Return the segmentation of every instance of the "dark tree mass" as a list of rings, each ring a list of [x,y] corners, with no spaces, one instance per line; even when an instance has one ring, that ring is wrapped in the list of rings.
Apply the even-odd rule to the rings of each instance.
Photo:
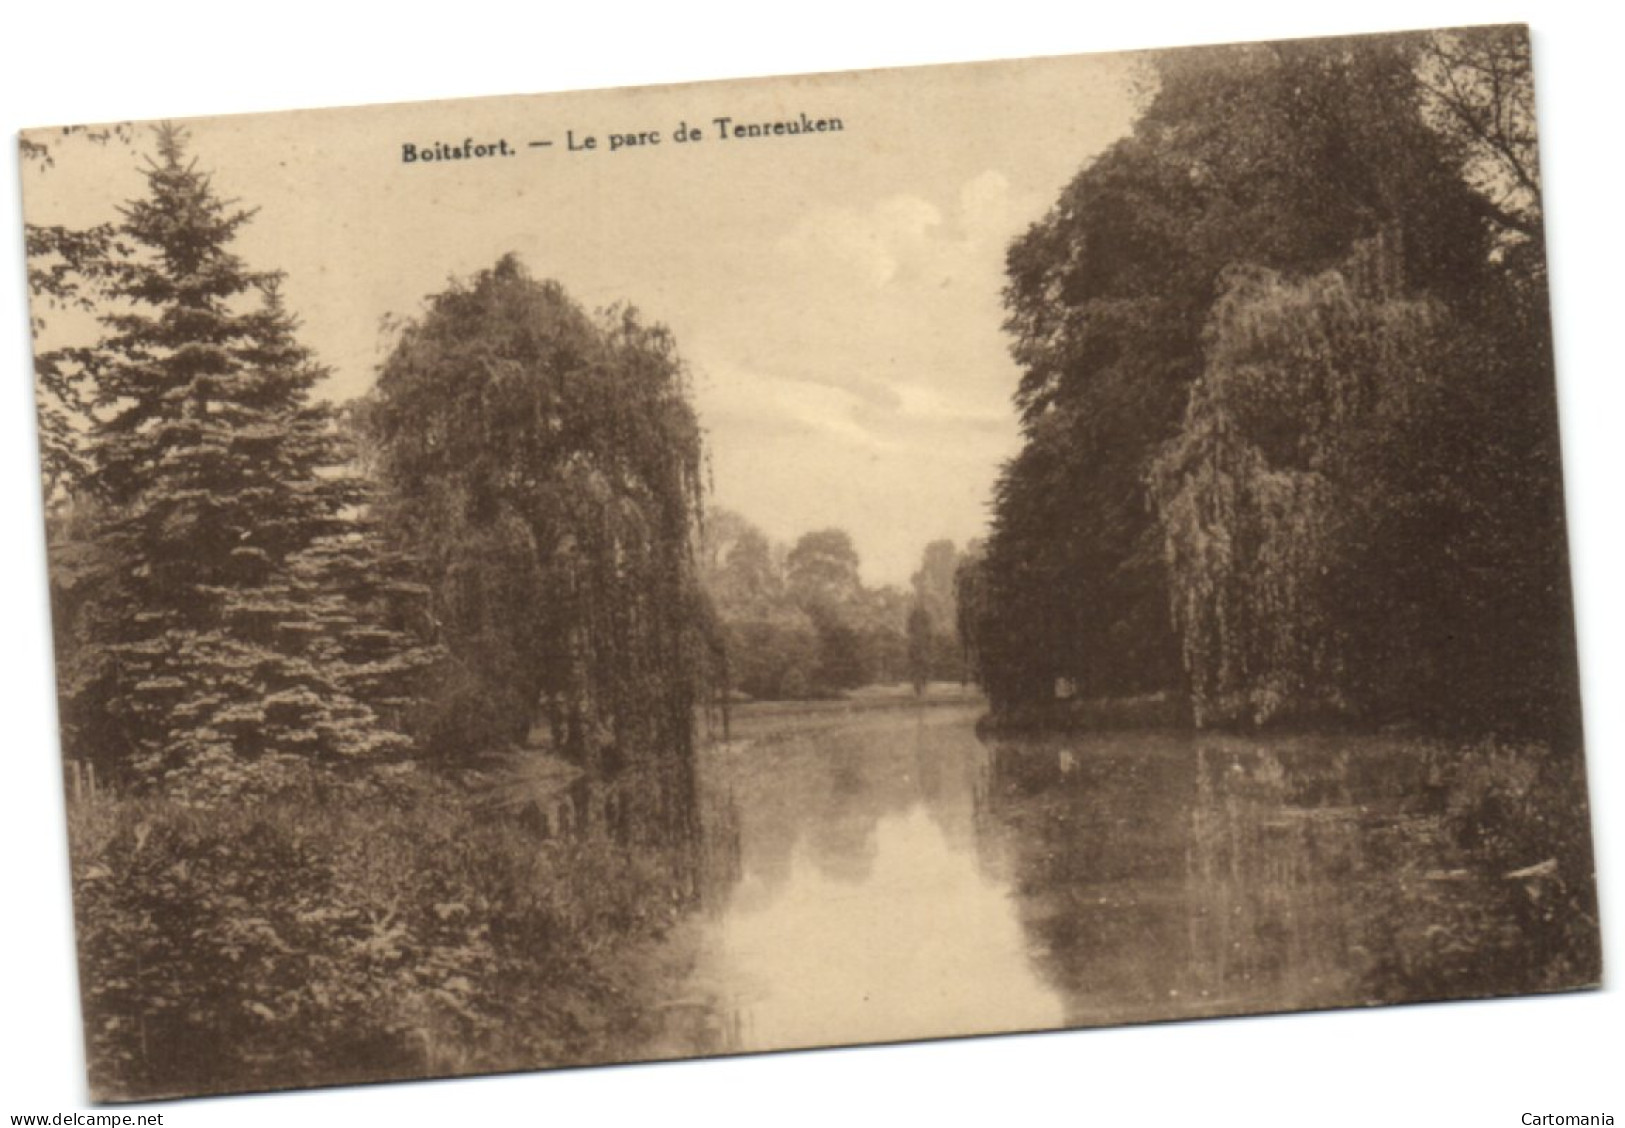
[[[978,676],[1003,714],[1056,700],[1166,695],[1204,726],[1332,719],[1506,727],[1550,735],[1576,712],[1527,46],[1521,28],[1207,49],[1158,55],[1155,93],[1132,133],[1079,172],[1052,210],[1009,249],[1006,297],[1013,353],[1024,371],[1016,397],[1026,442],[997,484],[994,535],[959,583]]]

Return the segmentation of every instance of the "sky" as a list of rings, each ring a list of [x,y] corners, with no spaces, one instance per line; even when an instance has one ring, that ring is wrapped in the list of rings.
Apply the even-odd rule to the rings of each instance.
[[[1625,1015],[1621,934],[1625,721],[1625,610],[1619,492],[1625,473],[1625,392],[1618,352],[1619,264],[1625,257],[1618,198],[1625,153],[1616,143],[1622,9],[1567,0],[1367,0],[1356,6],[1249,0],[1060,6],[1041,0],[931,9],[876,0],[824,0],[814,8],[767,9],[750,0],[633,1],[528,8],[497,0],[378,9],[323,0],[223,6],[212,0],[20,4],[6,15],[7,65],[0,69],[0,116],[6,127],[555,90],[1522,20],[1533,24],[1566,474],[1608,988],[1574,996],[1158,1025],[670,1065],[602,1069],[146,1106],[170,1125],[539,1123],[756,1125],[1072,1123],[1243,1126],[1518,1125],[1526,1114],[1620,1113],[1625,1097],[1614,1046]],[[12,374],[0,412],[0,528],[7,533],[0,681],[7,689],[6,756],[0,799],[0,901],[8,913],[0,971],[0,1114],[86,1110],[54,696],[17,187],[22,176],[15,159],[0,183],[1,334]],[[408,280],[383,308],[407,308],[445,281],[443,273]],[[1031,201],[1036,216],[1082,158],[1080,145]],[[266,180],[232,190],[263,205]],[[485,266],[496,245],[469,254],[465,270]],[[898,187],[944,207],[954,195]],[[357,345],[363,371],[373,362],[373,336]],[[677,318],[639,293],[651,316]],[[326,312],[305,298],[307,322]],[[109,181],[104,198],[130,194]]]
[[[983,536],[994,475],[1019,444],[1011,397],[1017,376],[1001,326],[1004,253],[1012,240],[1045,214],[1071,176],[1131,126],[1140,67],[1132,56],[1085,56],[1062,59],[373,108],[191,120],[190,151],[222,195],[259,210],[236,244],[250,266],[284,270],[286,299],[303,324],[302,339],[334,373],[323,392],[339,400],[365,392],[391,340],[382,323],[420,311],[424,297],[512,252],[591,309],[625,300],[672,329],[692,372],[694,400],[707,436],[714,504],[740,512],[781,543],[832,525],[852,534],[869,584],[906,584],[928,541]],[[54,164],[24,171],[24,202],[32,221],[83,224],[114,218],[117,203],[145,193],[138,170],[151,133],[139,128],[132,148],[36,135],[52,144]],[[803,119],[842,127],[794,136],[738,137],[732,125]],[[405,162],[404,154],[505,141],[514,156]],[[617,136],[654,133],[660,142],[612,147]],[[675,140],[685,123],[700,140]]]

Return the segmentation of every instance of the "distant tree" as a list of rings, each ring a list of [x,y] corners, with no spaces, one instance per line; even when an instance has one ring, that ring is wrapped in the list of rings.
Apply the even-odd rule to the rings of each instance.
[[[820,694],[837,693],[862,686],[872,680],[873,672],[861,630],[839,611],[826,604],[815,604],[810,614],[818,639],[818,659],[814,673],[814,690]]]
[[[930,615],[936,624],[950,622],[954,596],[954,582],[960,559],[953,541],[944,539],[931,542],[924,549],[920,567],[910,579],[915,599]]]
[[[895,588],[866,589],[861,582],[859,557],[849,535],[842,529],[824,529],[802,535],[786,556],[787,589],[791,599],[809,615],[820,639],[820,658],[815,682],[821,692],[839,692],[876,681],[896,682],[906,674],[906,645],[904,635],[907,598]]]
[[[952,541],[944,539],[929,543],[924,550],[920,568],[911,578],[915,602],[929,614],[932,628],[929,646],[928,673],[932,680],[962,681],[964,677],[963,655],[957,629],[956,580],[962,557]]]
[[[753,698],[770,700],[806,698],[830,691],[819,679],[819,635],[811,616],[789,596],[784,579],[784,550],[772,543],[762,531],[742,516],[717,508],[708,514],[701,545],[702,583],[714,607],[725,649],[729,688]]]
[[[803,534],[786,557],[786,578],[790,597],[806,609],[818,606],[841,608],[849,606],[861,590],[858,555],[849,534],[843,530],[831,528]]]
[[[990,628],[985,561],[985,542],[973,539],[968,545],[955,575],[955,622],[966,678],[973,673],[980,677],[993,668],[993,664],[983,662],[979,647],[991,632]]]
[[[859,556],[848,533],[836,528],[803,534],[787,553],[774,546],[760,530],[737,514],[719,510],[709,519],[702,549],[704,585],[714,603],[726,640],[733,686],[754,698],[783,698],[835,695],[868,683],[896,684],[910,677],[911,659],[907,624],[910,610],[919,600],[894,586],[865,587],[861,581]],[[953,578],[958,559],[951,542],[939,542],[926,551],[925,577],[914,578],[951,624],[953,613]],[[963,666],[951,629],[935,628],[924,649],[927,679],[961,677]]]
[[[917,603],[910,612],[907,622],[907,636],[909,677],[917,697],[923,694],[932,672],[935,630],[931,613],[921,604]]]
[[[732,688],[752,698],[766,700],[799,699],[818,695],[819,637],[810,620],[800,610],[790,609],[764,617],[729,621],[723,623]]]
[[[722,509],[713,509],[707,514],[702,543],[702,580],[725,619],[767,615],[785,602],[784,581],[770,541],[762,531],[738,514]]]

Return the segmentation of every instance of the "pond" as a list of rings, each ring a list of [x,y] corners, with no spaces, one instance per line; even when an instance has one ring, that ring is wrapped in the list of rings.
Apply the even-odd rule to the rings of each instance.
[[[703,752],[700,780],[712,873],[689,937],[694,952],[661,1003],[658,1044],[637,1057],[712,1054],[1511,993],[1538,983],[1551,914],[1540,877],[1472,869],[1446,831],[1438,762],[1416,739],[1376,736],[1233,738],[1177,732],[1128,732],[1015,738],[978,736],[979,704],[817,710],[738,718],[731,742]]]

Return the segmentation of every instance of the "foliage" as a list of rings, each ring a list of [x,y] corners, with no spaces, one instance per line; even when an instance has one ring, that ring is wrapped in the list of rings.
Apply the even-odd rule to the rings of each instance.
[[[914,676],[907,624],[915,601],[894,586],[868,587],[862,583],[859,556],[848,532],[833,527],[804,534],[789,549],[774,544],[745,518],[724,509],[709,513],[701,545],[701,580],[714,608],[725,641],[731,689],[757,699],[828,698],[867,684],[896,684]],[[950,541],[930,544],[913,587],[952,621],[952,591],[958,556]],[[926,679],[958,679],[963,669],[951,630],[934,630],[926,648]]]
[[[764,533],[739,515],[727,510],[714,508],[707,513],[702,540],[704,582],[714,601],[734,618],[765,616],[787,604],[783,571],[773,547]]]
[[[1163,533],[1174,623],[1181,641],[1196,723],[1264,723],[1295,714],[1342,713],[1358,672],[1351,670],[1336,593],[1345,564],[1367,531],[1358,521],[1366,481],[1355,473],[1388,461],[1434,376],[1434,311],[1424,303],[1360,294],[1336,271],[1291,285],[1274,272],[1253,268],[1232,271],[1208,321],[1205,371],[1193,388],[1184,426],[1150,466],[1151,495]]]
[[[97,760],[106,789],[70,812],[89,1060],[98,1095],[128,1098],[510,1068],[602,1057],[614,1031],[645,1020],[612,957],[665,931],[694,889],[693,852],[631,842],[693,829],[692,682],[705,621],[688,554],[698,491],[699,437],[670,338],[622,309],[592,320],[546,294],[527,308],[564,329],[540,368],[524,366],[549,328],[474,312],[474,340],[455,340],[460,290],[406,332],[383,392],[350,423],[311,396],[325,372],[299,344],[275,274],[250,270],[230,249],[250,213],[218,198],[173,129],[161,130],[146,197],[131,203],[109,239],[95,232],[75,265],[67,237],[42,237],[36,282],[43,297],[80,302],[100,313],[105,335],[63,369],[85,415],[67,426],[82,457],[48,517],[67,754]],[[412,764],[383,762],[411,748],[403,732],[512,739],[512,716],[467,704],[508,690],[512,713],[535,714],[522,667],[534,653],[557,659],[543,674],[570,741],[613,782],[596,790],[594,833],[551,843],[469,808],[462,789]],[[451,442],[467,400],[438,403],[424,384],[442,376],[488,400],[474,423],[511,422],[516,404],[538,409],[531,424],[477,436],[464,480],[439,482],[433,455]],[[513,312],[540,290],[510,263],[493,272]],[[425,513],[397,492],[416,473],[437,481]],[[387,491],[379,495],[356,471],[358,434]],[[494,382],[465,380],[469,349]],[[424,644],[446,624],[453,654]]]
[[[935,634],[933,618],[923,605],[917,604],[910,612],[907,624],[908,659],[909,679],[917,696],[922,694],[930,678],[933,653],[932,643]]]
[[[424,315],[404,328],[358,418],[386,496],[379,510],[389,533],[427,564],[437,616],[455,665],[430,740],[444,756],[526,743],[532,728],[545,720],[557,750],[597,775],[649,772],[665,781],[649,789],[647,819],[631,821],[647,834],[687,818],[692,806],[692,715],[699,693],[693,656],[705,648],[693,557],[702,485],[700,431],[688,398],[686,371],[668,331],[623,306],[589,317],[555,283],[537,281],[512,256],[430,298]]]
[[[865,589],[861,581],[859,556],[848,533],[836,527],[804,533],[785,556],[785,591],[790,601],[809,618],[819,643],[813,677],[814,686],[822,692],[838,692],[855,688],[892,672],[881,667],[891,665],[884,611],[877,606],[884,599]]]
[[[803,534],[787,554],[785,582],[790,597],[806,611],[815,607],[838,608],[851,604],[862,588],[859,572],[859,558],[849,534],[840,529],[830,528]]]
[[[1530,43],[1527,30],[1516,25],[1434,33],[1422,41],[1416,75],[1423,112],[1431,126],[1459,146],[1465,179],[1475,190],[1489,220],[1515,241],[1542,239],[1539,172]]]
[[[797,611],[725,622],[724,635],[729,660],[730,684],[736,691],[758,700],[804,699],[823,695],[817,677],[819,640],[807,616]]]
[[[384,624],[377,585],[332,583],[341,556],[363,550],[353,513],[366,498],[329,409],[310,399],[323,371],[295,339],[296,326],[281,302],[277,275],[250,271],[228,247],[250,214],[219,200],[185,153],[182,133],[164,127],[146,174],[150,195],[127,206],[117,234],[138,252],[107,264],[102,340],[82,353],[95,407],[75,514],[57,529],[79,529],[84,543],[64,550],[69,568],[58,610],[71,610],[72,646],[64,689],[68,754],[99,757],[113,775],[207,799],[271,791],[292,783],[308,760],[340,761],[404,751],[406,739],[384,725],[369,700],[391,666],[404,676],[427,659],[414,638]]]
[[[608,1038],[641,1019],[639,1000],[611,976],[613,959],[664,934],[677,916],[673,877],[660,855],[605,843],[542,842],[513,825],[471,812],[457,789],[420,773],[404,773],[383,787],[340,787],[320,778],[269,803],[202,809],[155,798],[79,804],[69,811],[90,1080],[97,1099],[126,1099],[524,1068],[602,1058]]]
[[[36,351],[35,370],[43,494],[49,503],[58,503],[81,485],[91,471],[84,448],[84,434],[90,418],[89,372],[95,355],[84,346],[65,346]],[[92,310],[97,289],[107,281],[114,257],[128,250],[119,240],[117,228],[111,223],[80,230],[59,226],[29,225],[25,233],[29,289],[34,298],[33,328],[36,335],[43,334],[47,322],[41,308]]]
[[[37,344],[43,341],[49,314],[66,311],[94,312],[115,270],[114,264],[132,251],[114,222],[84,228],[26,223],[25,246],[29,290],[33,299],[31,323]],[[94,391],[87,384],[95,353],[80,344],[35,349],[35,372],[43,491],[48,504],[59,504],[79,487],[91,469],[84,452],[84,434],[90,422],[90,399]],[[76,139],[102,146],[115,142],[128,147],[134,139],[132,126],[121,124],[102,128],[64,127],[56,143]],[[41,175],[56,164],[51,142],[19,138],[21,162]]]
[[[1589,816],[1582,757],[1546,744],[1487,737],[1466,745],[1435,744],[1422,755],[1442,811],[1435,821],[1440,845],[1456,855],[1458,880],[1442,881],[1407,858],[1396,859],[1386,883],[1399,890],[1407,911],[1377,916],[1361,905],[1373,925],[1368,976],[1372,997],[1396,1001],[1459,994],[1462,982],[1489,983],[1498,995],[1552,991],[1600,982],[1602,958]]]
[[[1048,215],[1010,247],[1006,296],[1025,444],[996,485],[994,529],[983,560],[961,573],[960,623],[978,675],[1001,714],[1073,693],[1088,699],[1188,690],[1201,723],[1248,723],[1331,714],[1471,727],[1505,726],[1572,739],[1574,676],[1526,40],[1521,28],[1191,50],[1158,57],[1159,87],[1133,132],[1080,172]]]
[[[920,568],[910,577],[915,604],[929,616],[930,632],[920,643],[920,655],[927,680],[964,681],[966,674],[957,626],[956,581],[962,558],[953,541],[944,539],[928,543],[923,551]],[[911,671],[916,657],[911,613],[909,638]]]
[[[814,671],[814,684],[833,693],[857,688],[871,681],[873,673],[870,663],[870,652],[865,648],[863,636],[842,608],[823,603],[813,603],[808,611],[818,639],[817,660]]]

